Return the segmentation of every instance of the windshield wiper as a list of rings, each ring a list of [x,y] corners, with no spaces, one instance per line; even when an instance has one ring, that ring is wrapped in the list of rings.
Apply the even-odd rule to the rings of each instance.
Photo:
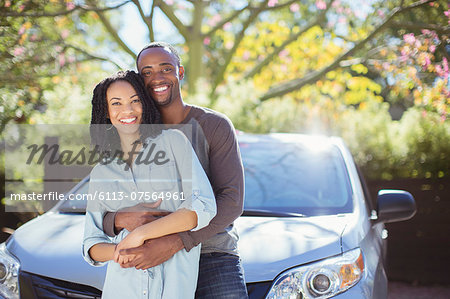
[[[242,215],[243,216],[253,216],[272,217],[306,217],[306,215],[300,213],[284,212],[266,210],[252,209],[245,209]]]

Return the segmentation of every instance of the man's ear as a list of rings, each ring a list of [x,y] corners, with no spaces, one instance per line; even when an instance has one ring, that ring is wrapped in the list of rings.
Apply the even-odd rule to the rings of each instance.
[[[183,66],[181,64],[179,67],[179,80],[182,80],[184,77],[184,73],[185,71]]]

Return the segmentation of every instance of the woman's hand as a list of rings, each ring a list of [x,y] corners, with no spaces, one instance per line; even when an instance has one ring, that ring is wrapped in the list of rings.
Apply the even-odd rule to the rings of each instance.
[[[132,256],[128,256],[130,255],[124,256],[119,254],[120,250],[124,249],[133,248],[141,246],[144,242],[145,240],[139,229],[139,227],[132,232],[130,233],[118,244],[116,246],[114,254],[114,261],[120,264],[126,263],[132,260],[131,258],[135,256],[134,255]]]

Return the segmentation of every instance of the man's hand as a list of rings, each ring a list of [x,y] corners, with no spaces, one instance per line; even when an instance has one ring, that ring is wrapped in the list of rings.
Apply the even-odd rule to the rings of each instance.
[[[134,256],[132,255],[120,255],[119,253],[120,249],[118,248],[118,244],[116,244],[115,248],[113,261],[120,264],[121,266],[125,263],[131,262],[134,258]]]
[[[133,259],[127,263],[121,264],[121,267],[126,268],[134,267],[137,269],[147,269],[158,265],[166,261],[172,257],[175,253],[184,248],[183,242],[182,241],[178,234],[173,234],[165,236],[159,238],[148,240],[142,245],[136,248],[124,249],[120,250],[120,255],[134,255]]]
[[[167,215],[171,213],[171,212],[164,210],[157,210],[156,208],[161,204],[162,200],[161,199],[154,203],[143,203],[130,207],[119,210],[116,214],[114,224],[116,233],[120,232],[124,228],[131,232],[136,228],[140,226],[153,221],[159,218]]]

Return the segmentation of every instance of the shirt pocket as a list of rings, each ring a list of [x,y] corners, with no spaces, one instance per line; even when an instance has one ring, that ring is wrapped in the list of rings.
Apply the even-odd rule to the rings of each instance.
[[[150,173],[149,175],[150,179],[150,184],[154,192],[164,192],[171,191],[177,186],[178,182],[178,174],[176,166],[172,160],[168,162],[161,165],[153,164],[152,163],[149,169]]]

